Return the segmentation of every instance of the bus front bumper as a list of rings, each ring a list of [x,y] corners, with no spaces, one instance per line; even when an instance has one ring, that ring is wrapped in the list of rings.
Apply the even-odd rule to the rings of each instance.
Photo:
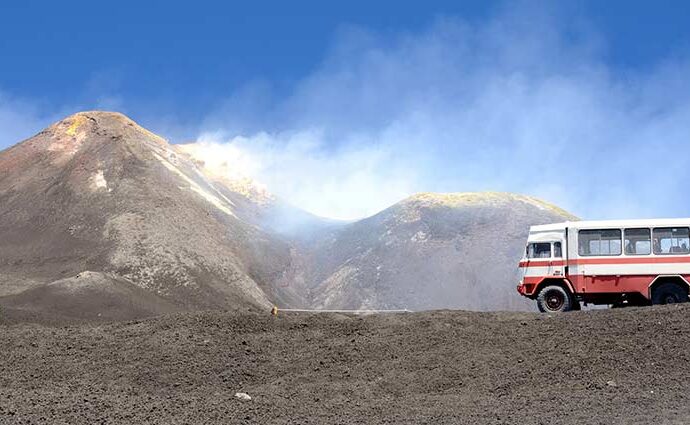
[[[518,283],[517,288],[517,292],[521,295],[527,297],[531,297],[534,293],[535,287],[536,285],[532,283],[526,283],[522,280]]]

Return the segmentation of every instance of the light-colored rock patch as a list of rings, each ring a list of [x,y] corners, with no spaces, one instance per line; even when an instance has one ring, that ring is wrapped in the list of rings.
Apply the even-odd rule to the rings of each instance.
[[[98,170],[90,179],[93,191],[97,191],[102,189],[109,192],[112,190],[108,186],[107,180],[105,178],[103,170]]]
[[[169,170],[180,177],[187,183],[189,184],[189,189],[196,193],[221,211],[231,216],[236,217],[233,211],[230,209],[232,205],[228,199],[223,196],[225,198],[225,202],[220,197],[209,192],[193,180],[167,160],[158,154],[154,152],[154,156]]]

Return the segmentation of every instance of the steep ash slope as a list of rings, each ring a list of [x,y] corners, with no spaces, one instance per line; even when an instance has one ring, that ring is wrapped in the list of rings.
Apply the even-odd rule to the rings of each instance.
[[[233,202],[200,172],[198,168],[161,138],[149,132],[121,114],[104,112],[83,112],[68,118],[0,154],[0,295],[17,293],[34,286],[73,276],[87,270],[110,273],[169,301],[182,308],[238,308],[250,305],[269,306],[269,297],[280,300],[280,292],[272,285],[290,263],[290,246],[244,219],[246,206]]]
[[[561,209],[531,197],[504,193],[471,193],[437,194],[426,193],[413,196],[370,218],[348,225],[325,238],[317,246],[311,259],[312,272],[309,276],[316,306],[326,308],[406,308],[414,310],[449,308],[477,310],[509,310],[530,308],[528,304],[514,293],[518,277],[516,266],[521,255],[530,225],[557,222],[576,218]]]

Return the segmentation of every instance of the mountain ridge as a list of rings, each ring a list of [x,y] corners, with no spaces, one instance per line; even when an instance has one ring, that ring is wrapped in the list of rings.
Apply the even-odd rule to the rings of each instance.
[[[417,193],[372,216],[352,222],[329,221],[300,210],[244,176],[233,174],[232,164],[220,161],[216,171],[196,157],[193,146],[173,145],[118,112],[85,111],[60,120],[34,136],[0,152],[0,278],[0,303],[12,303],[20,292],[53,293],[41,286],[82,276],[125,288],[130,283],[177,309],[267,308],[272,305],[318,308],[411,308],[526,309],[514,292],[515,256],[520,254],[530,225],[575,218],[561,209],[531,196],[499,192]],[[482,285],[500,294],[493,303],[481,297]],[[467,270],[485,268],[489,264],[500,264],[500,273]],[[490,259],[488,263],[467,248],[474,244]],[[485,240],[502,247],[499,255],[489,252]],[[123,290],[117,293],[126,297],[137,291]],[[149,306],[137,312],[162,310]]]
[[[318,294],[311,302],[320,308],[382,308],[420,310],[440,308],[459,308],[473,310],[530,309],[529,303],[513,294],[514,285],[519,279],[516,265],[522,253],[530,225],[578,219],[560,208],[526,195],[496,192],[460,192],[440,194],[424,193],[413,195],[370,217],[345,226],[328,238],[324,238],[313,250],[312,291]]]

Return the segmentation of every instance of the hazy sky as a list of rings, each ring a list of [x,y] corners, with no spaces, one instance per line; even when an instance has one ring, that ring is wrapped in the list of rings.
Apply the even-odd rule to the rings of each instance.
[[[344,218],[367,216],[416,191],[514,191],[541,197],[586,218],[690,216],[690,205],[685,196],[690,170],[684,162],[690,148],[690,5],[686,2],[583,1],[577,2],[417,2],[416,6],[395,2],[349,2],[334,6],[326,2],[277,2],[228,3],[196,2],[193,9],[151,1],[144,7],[122,1],[105,9],[76,2],[0,6],[0,149],[32,135],[56,119],[83,109],[119,110],[174,142],[201,141],[212,158],[227,157],[241,171],[266,184],[270,190],[319,215]]]

